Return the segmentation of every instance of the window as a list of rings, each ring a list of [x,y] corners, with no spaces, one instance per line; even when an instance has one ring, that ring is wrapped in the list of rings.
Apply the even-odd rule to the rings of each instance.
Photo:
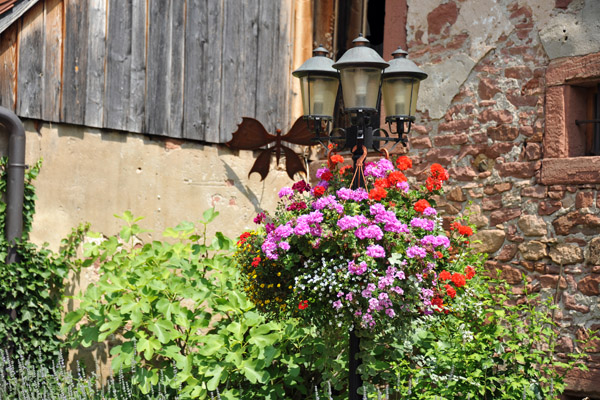
[[[598,121],[598,88],[600,81],[600,52],[583,56],[562,58],[551,61],[546,72],[545,134],[543,141],[544,157],[542,161],[541,182],[546,185],[600,183],[600,124],[594,121]]]

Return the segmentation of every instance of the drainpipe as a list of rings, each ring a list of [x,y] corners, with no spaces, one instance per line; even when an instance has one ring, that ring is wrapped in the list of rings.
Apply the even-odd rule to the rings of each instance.
[[[8,176],[6,201],[7,205],[5,232],[6,241],[14,245],[15,240],[22,236],[23,226],[24,177],[25,169],[25,142],[26,140],[24,127],[20,119],[11,111],[3,107],[0,107],[0,125],[3,126],[9,135],[7,176]],[[13,263],[17,261],[16,249],[12,245],[9,249],[6,261],[7,264]]]

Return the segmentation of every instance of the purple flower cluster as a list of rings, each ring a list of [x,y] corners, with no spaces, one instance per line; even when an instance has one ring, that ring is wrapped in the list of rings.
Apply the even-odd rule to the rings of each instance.
[[[406,251],[406,256],[409,258],[420,258],[422,259],[426,257],[427,253],[427,252],[424,248],[417,246],[410,246]]]
[[[366,239],[370,239],[381,240],[383,237],[383,232],[379,226],[375,225],[369,225],[367,226],[361,226],[356,229],[355,234],[356,237],[363,240]]]
[[[421,218],[413,218],[410,223],[411,227],[416,228],[420,228],[430,232],[434,230],[435,228],[435,221],[433,220]]]
[[[368,192],[363,188],[358,188],[354,190],[347,188],[340,188],[336,193],[339,199],[344,200],[351,200],[357,202],[368,199]]]
[[[279,192],[278,194],[279,198],[288,197],[288,198],[292,198],[294,194],[294,192],[292,188],[287,187],[283,187]]]
[[[386,211],[384,206],[379,203],[375,203],[370,208],[370,212],[374,217],[374,222],[384,224],[384,230],[388,232],[401,233],[408,233],[410,232],[407,225],[400,222],[393,211]]]
[[[327,195],[329,196],[322,197],[316,200],[312,205],[313,209],[317,210],[321,210],[327,208],[335,211],[339,214],[343,214],[344,208],[336,199],[334,195]]]
[[[343,231],[359,227],[359,226],[368,224],[370,220],[363,215],[359,215],[355,216],[345,216],[339,219],[336,225]]]
[[[385,257],[386,253],[383,247],[379,245],[369,245],[366,250],[366,255],[375,258],[381,258]]]
[[[362,275],[367,270],[367,266],[366,262],[363,261],[357,265],[354,261],[350,261],[348,264],[348,270],[351,274],[358,275]]]
[[[435,247],[433,248],[442,246],[447,249],[450,245],[450,240],[445,236],[441,235],[437,236],[431,235],[427,235],[422,238],[420,242],[422,246],[432,245],[431,246]]]
[[[394,170],[394,166],[392,162],[387,159],[383,158],[377,162],[371,163],[367,163],[364,170],[364,176],[371,176],[375,178],[385,178],[389,172]]]

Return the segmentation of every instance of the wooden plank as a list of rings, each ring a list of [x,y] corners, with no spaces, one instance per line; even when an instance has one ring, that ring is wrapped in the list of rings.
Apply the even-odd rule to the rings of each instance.
[[[188,0],[186,11],[185,46],[184,98],[183,138],[199,140],[204,140],[206,125],[204,109],[207,105],[206,96],[206,67],[205,63],[208,38],[208,12],[206,0]]]
[[[206,80],[205,84],[204,103],[202,119],[206,125],[205,134],[203,140],[212,143],[217,143],[221,142],[220,133],[220,122],[221,104],[222,64],[223,36],[223,2],[219,0],[208,0],[208,18],[207,22],[208,32],[208,39],[205,48],[204,59],[201,78]]]
[[[17,80],[17,90],[18,94],[17,103],[17,114],[22,117],[37,119],[42,119],[42,104],[44,89],[44,82],[43,78],[44,70],[44,3],[38,3],[24,15],[19,36],[19,54]]]
[[[17,37],[18,23],[15,23],[1,34],[0,39],[0,105],[15,112],[16,106],[17,71]]]
[[[46,121],[58,122],[60,119],[60,95],[62,74],[63,16],[63,4],[62,0],[46,0],[45,5],[45,44],[44,63],[45,67],[43,76],[44,84],[42,111],[42,118]]]
[[[272,131],[277,127],[281,127],[281,123],[277,114],[278,109],[277,104],[277,90],[285,90],[280,85],[278,66],[278,57],[276,44],[279,31],[279,22],[280,0],[261,0],[260,5],[258,29],[258,56],[256,98],[256,109],[255,114],[257,119],[262,122],[267,130]]]
[[[149,0],[148,43],[147,84],[147,90],[145,107],[146,111],[146,129],[149,134],[166,135],[168,131],[168,88],[170,84],[169,68],[170,44],[169,36],[170,32],[170,4],[173,0],[168,1],[162,0]]]
[[[104,127],[105,73],[106,47],[107,30],[106,26],[107,14],[107,0],[88,0],[88,27],[87,60],[88,58],[85,97],[85,125],[93,127]]]
[[[279,54],[278,61],[278,83],[276,104],[278,109],[277,113],[279,116],[279,127],[286,132],[291,127],[293,122],[290,117],[291,111],[291,91],[292,85],[291,80],[297,78],[292,78],[291,73],[292,69],[292,24],[291,22],[293,17],[292,6],[289,2],[282,2],[280,6],[278,25],[279,32],[277,36],[277,41],[274,48],[275,54]]]
[[[132,4],[131,19],[132,23],[131,32],[131,63],[130,80],[129,109],[127,115],[127,131],[140,133],[144,131],[145,115],[144,117],[145,103],[146,81],[146,32],[147,20],[146,16],[147,4],[146,0],[133,0]]]
[[[253,92],[247,89],[256,87],[256,77],[258,38],[258,2],[247,2],[239,3],[226,2],[224,14],[223,67],[221,112],[220,127],[220,141],[225,142],[231,139],[231,135],[237,128],[243,117],[255,115],[255,97]]]
[[[132,34],[131,30],[132,26],[131,2],[119,0],[109,0],[108,25],[107,50],[106,73],[106,92],[104,106],[104,127],[119,130],[125,130],[127,123],[127,115],[129,108],[130,82],[131,76],[131,57],[132,45],[131,40]]]
[[[185,15],[186,0],[175,0],[171,2],[170,19],[170,56],[169,71],[170,83],[168,95],[168,117],[167,121],[168,125],[167,131],[169,137],[174,137],[178,138],[182,137],[183,119],[184,84],[183,85],[184,63]]]
[[[72,0],[64,0],[65,8],[65,32],[68,32],[64,39],[63,78],[61,105],[61,121],[68,123],[83,125],[85,122],[85,118],[88,60],[88,1]]]

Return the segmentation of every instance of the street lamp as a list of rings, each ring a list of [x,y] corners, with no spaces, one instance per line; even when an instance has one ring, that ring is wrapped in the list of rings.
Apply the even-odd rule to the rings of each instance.
[[[405,135],[410,132],[411,124],[415,121],[416,104],[420,81],[426,78],[427,74],[418,68],[415,63],[406,58],[407,53],[400,48],[393,53],[393,59],[388,63],[371,48],[367,39],[361,35],[353,41],[355,46],[347,51],[335,64],[327,56],[328,52],[321,46],[314,50],[314,56],[291,74],[300,79],[304,116],[317,141],[344,141],[342,148],[352,148],[356,145],[378,148],[380,142],[406,143]],[[337,82],[341,82],[341,86],[345,112],[350,115],[351,126],[344,128],[335,128],[342,132],[343,136],[321,136],[322,133],[328,134],[331,130],[330,124],[332,120]],[[389,133],[383,129],[371,127],[372,118],[378,114],[382,93]],[[390,138],[390,134],[398,136]]]
[[[327,51],[321,46],[314,50],[314,56],[291,74],[296,77],[300,78],[304,117],[318,142],[329,141],[337,142],[343,141],[341,148],[352,149],[355,172],[358,160],[365,157],[368,147],[378,148],[380,142],[394,142],[394,146],[401,142],[405,147],[408,140],[404,137],[410,132],[411,125],[415,120],[416,105],[420,81],[426,78],[427,74],[406,58],[407,52],[399,48],[393,54],[393,59],[388,63],[371,48],[367,39],[361,35],[352,42],[356,45],[347,51],[335,64],[326,57]],[[356,356],[359,351],[360,343],[355,331],[351,330],[349,334],[349,400],[360,400],[357,390],[363,385],[357,370],[360,363]],[[335,128],[343,133],[342,137],[329,134],[339,80],[341,84],[345,112],[350,115],[351,126],[344,128]],[[372,129],[371,120],[378,115],[382,94],[389,132],[381,128]],[[356,187],[364,187],[365,181],[360,177],[352,184]]]

